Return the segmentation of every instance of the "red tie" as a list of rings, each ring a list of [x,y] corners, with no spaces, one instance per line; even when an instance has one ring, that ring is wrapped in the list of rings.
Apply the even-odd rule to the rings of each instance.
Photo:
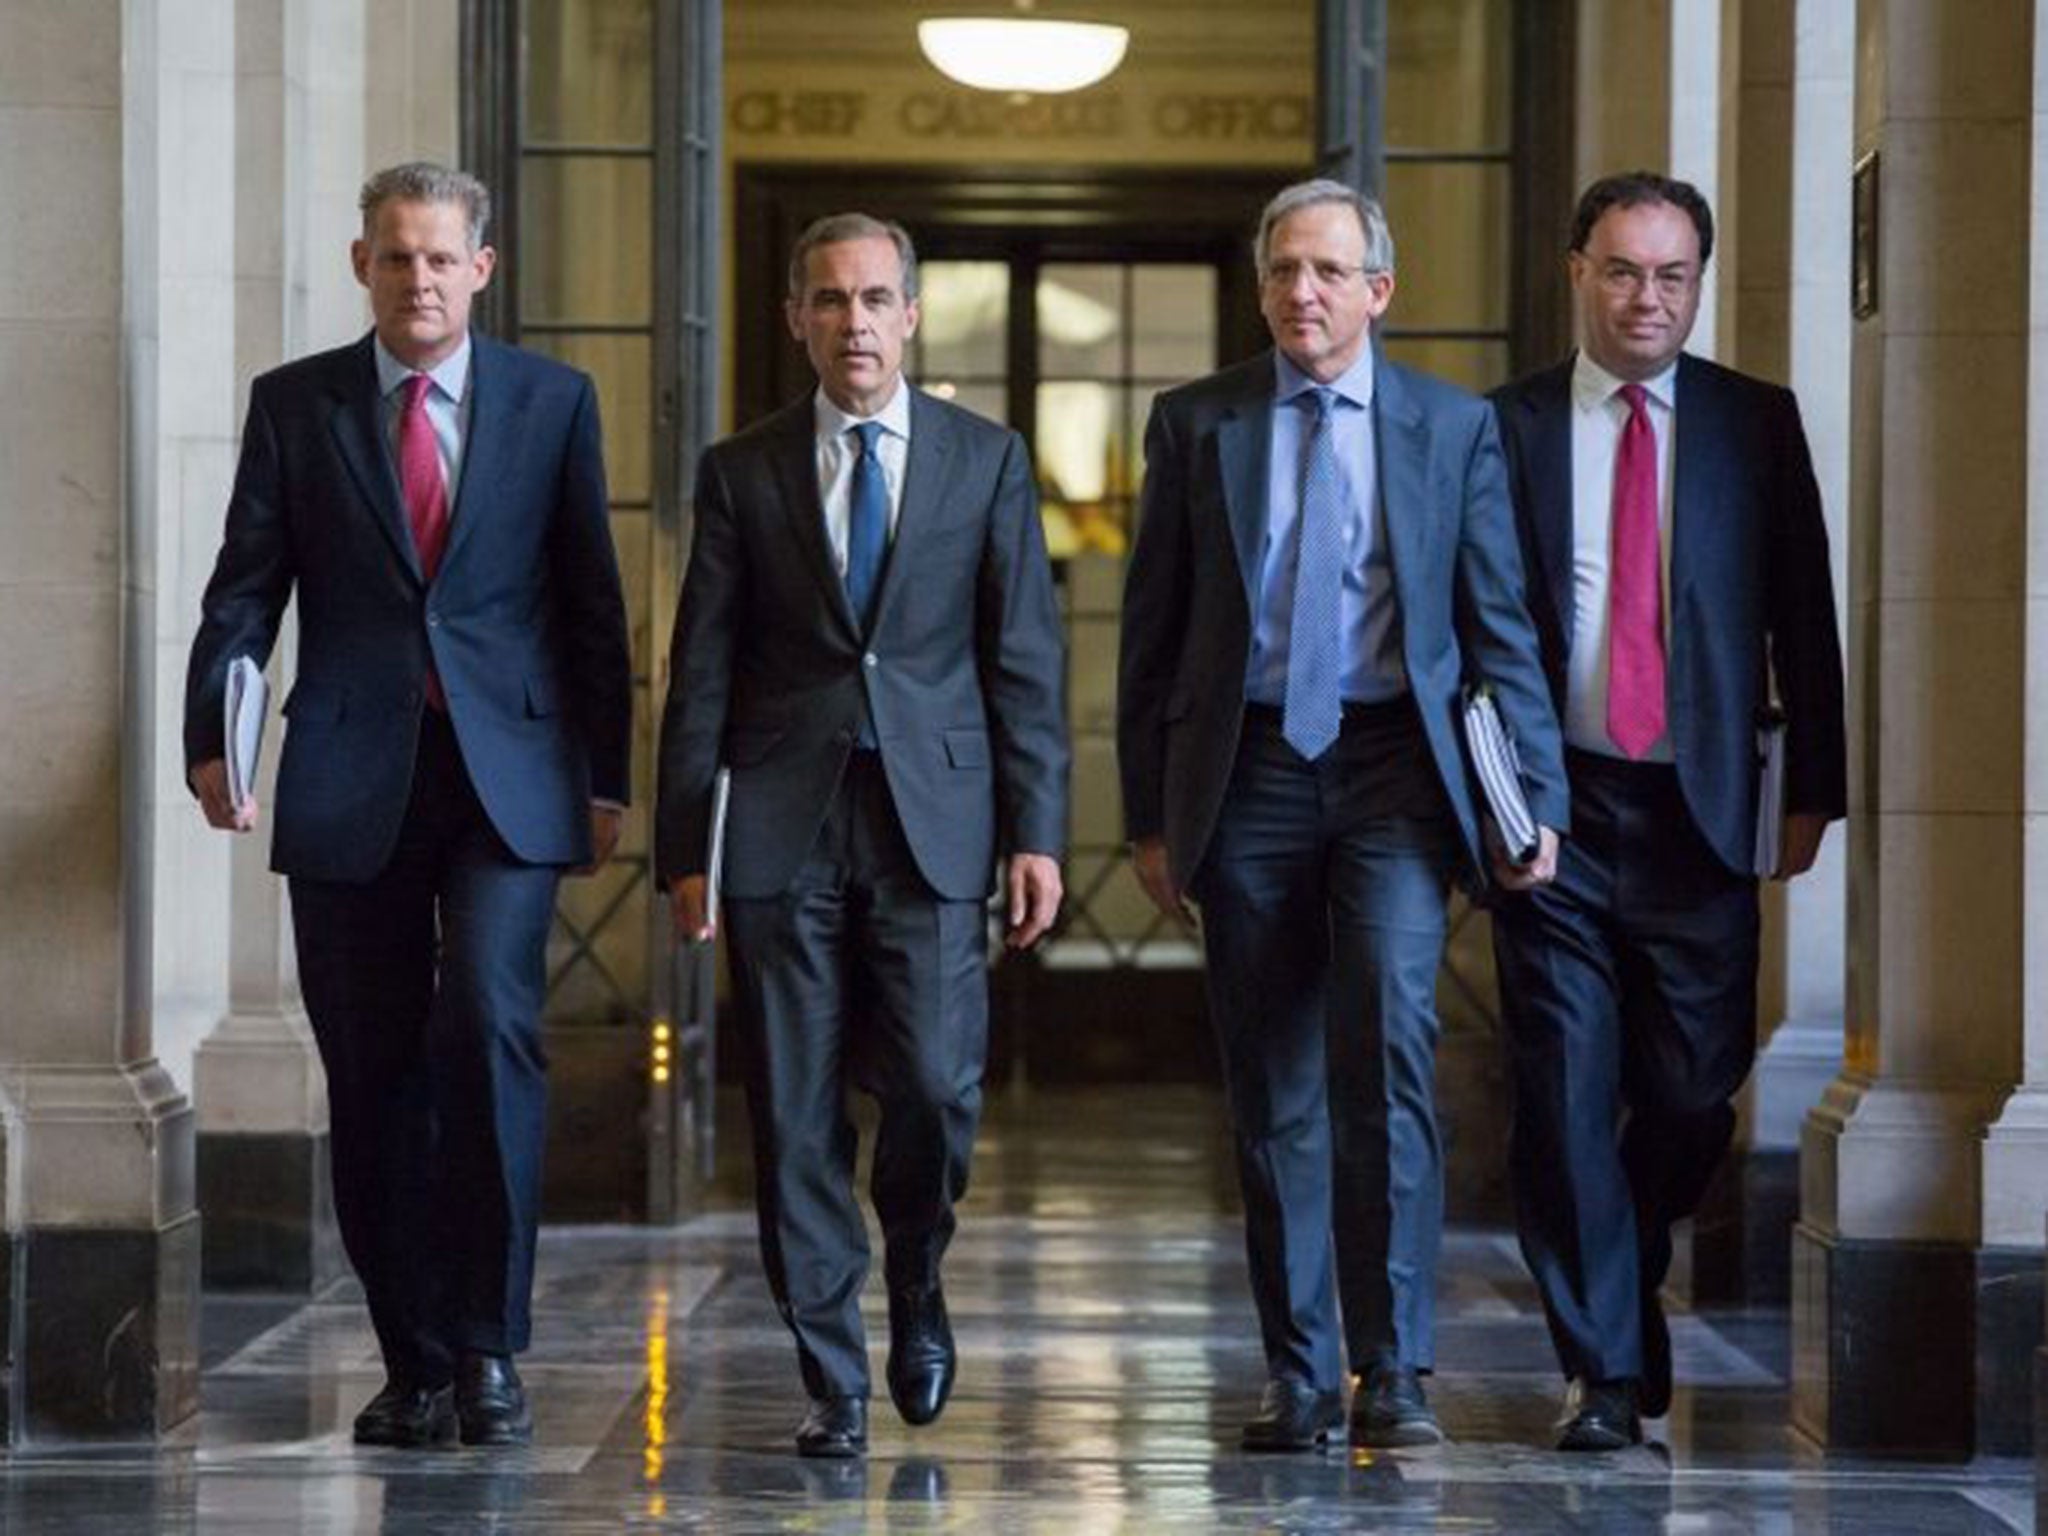
[[[1666,715],[1659,540],[1658,450],[1642,386],[1630,383],[1618,391],[1629,409],[1615,460],[1611,517],[1610,646],[1606,723],[1611,740],[1631,759],[1640,759],[1665,733]]]
[[[436,437],[426,409],[427,395],[433,382],[427,374],[412,374],[406,381],[406,395],[399,425],[399,472],[408,521],[423,580],[432,583],[445,548],[449,526],[449,506]],[[426,682],[427,699],[436,709],[446,710],[445,698],[436,672],[430,666]]]

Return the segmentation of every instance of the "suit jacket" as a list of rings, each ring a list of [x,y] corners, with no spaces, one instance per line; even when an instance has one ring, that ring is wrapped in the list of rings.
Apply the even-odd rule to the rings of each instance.
[[[732,897],[772,897],[792,882],[826,815],[863,717],[871,721],[897,812],[920,872],[945,899],[981,899],[991,888],[996,851],[1059,854],[1064,846],[1068,753],[1062,703],[1063,646],[1028,453],[1019,435],[913,389],[909,448],[898,518],[868,634],[854,620],[827,535],[817,469],[812,395],[705,451],[696,481],[693,541],[676,621],[660,754],[656,873],[662,881],[704,872],[711,782],[722,763],[733,771],[722,889]]]
[[[1148,428],[1142,517],[1125,591],[1117,737],[1127,832],[1132,840],[1163,834],[1177,881],[1188,882],[1208,847],[1237,753],[1265,527],[1275,366],[1272,352],[1157,397]],[[1563,831],[1569,807],[1557,731],[1523,600],[1522,576],[1497,435],[1485,402],[1376,356],[1373,403],[1380,497],[1399,612],[1401,654],[1429,747],[1476,872],[1486,867],[1457,714],[1462,684],[1489,681],[1517,742],[1532,810],[1540,823]]]
[[[1670,618],[1667,663],[1667,724],[1684,798],[1702,834],[1731,871],[1751,872],[1758,787],[1757,724],[1769,700],[1767,666],[1786,716],[1786,809],[1839,818],[1847,809],[1842,666],[1824,517],[1795,398],[1790,391],[1685,354],[1675,376],[1676,446],[1669,559]],[[1574,619],[1571,361],[1503,387],[1493,396],[1507,453],[1525,560],[1532,572],[1532,608],[1556,708],[1563,714]]]
[[[296,679],[282,710],[288,721],[276,792],[273,868],[286,875],[341,882],[368,881],[387,863],[407,807],[429,663],[437,670],[468,773],[491,824],[516,856],[531,863],[574,864],[589,858],[589,799],[627,799],[632,701],[627,627],[607,512],[596,395],[584,374],[473,334],[470,420],[447,544],[433,583],[423,583],[380,413],[372,339],[290,363],[254,381],[225,535],[189,661],[185,716],[186,764],[221,756],[224,677],[232,657],[268,658],[286,600],[298,591],[299,635]]]

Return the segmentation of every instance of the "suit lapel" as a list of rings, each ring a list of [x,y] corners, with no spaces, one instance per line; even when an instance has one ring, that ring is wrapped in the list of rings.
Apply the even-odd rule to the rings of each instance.
[[[777,441],[770,454],[777,497],[791,536],[820,586],[828,609],[856,642],[861,638],[827,534],[817,467],[817,451],[813,397],[808,395],[784,410],[775,427]]]
[[[417,556],[402,509],[400,489],[390,454],[384,446],[376,368],[370,337],[365,337],[352,355],[342,387],[334,396],[334,410],[328,425],[341,456],[372,516],[415,581],[422,579]]]
[[[473,332],[467,430],[449,536],[440,567],[444,572],[458,555],[476,524],[490,516],[490,508],[507,505],[496,489],[515,455],[521,425],[527,418],[528,385],[511,370],[506,351]]]
[[[1388,558],[1402,613],[1420,612],[1419,605],[1409,600],[1408,586],[1426,573],[1433,519],[1432,503],[1427,493],[1428,443],[1422,412],[1410,395],[1399,370],[1388,363],[1376,347],[1375,354],[1373,407],[1381,526],[1386,532]]]
[[[1225,504],[1249,612],[1257,613],[1256,585],[1261,567],[1261,552],[1269,514],[1267,503],[1270,474],[1272,398],[1275,386],[1275,371],[1269,353],[1261,367],[1250,369],[1245,391],[1218,421],[1217,440]]]
[[[1573,560],[1575,510],[1572,468],[1572,405],[1570,385],[1573,363],[1569,361],[1534,378],[1520,398],[1518,407],[1530,415],[1522,439],[1528,478],[1529,512],[1540,564],[1540,574],[1567,649],[1575,627],[1575,596]]]
[[[910,581],[915,552],[941,513],[948,460],[952,450],[953,428],[945,413],[933,407],[918,389],[910,387],[910,435],[905,473],[896,522],[872,618],[872,631],[879,631],[901,587]]]

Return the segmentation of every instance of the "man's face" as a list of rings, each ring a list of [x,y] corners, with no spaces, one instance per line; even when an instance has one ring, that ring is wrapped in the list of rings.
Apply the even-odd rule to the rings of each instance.
[[[379,207],[369,238],[352,243],[351,256],[356,277],[368,292],[377,334],[391,354],[415,369],[431,368],[455,352],[467,332],[472,298],[486,286],[494,269],[495,253],[488,245],[471,251],[464,210],[456,203],[391,200]]]
[[[879,235],[816,246],[808,253],[802,296],[786,300],[785,311],[792,335],[802,343],[828,397],[841,409],[857,416],[870,416],[889,402],[901,377],[904,343],[915,333],[919,318],[918,304],[904,295],[901,261],[893,240]]]
[[[1354,363],[1366,346],[1371,322],[1387,309],[1395,286],[1392,272],[1365,273],[1365,236],[1356,213],[1346,204],[1313,203],[1285,215],[1269,231],[1259,304],[1277,348],[1301,370],[1319,382],[1332,382]]]
[[[1572,252],[1567,265],[1580,309],[1584,349],[1592,360],[1623,381],[1640,382],[1661,373],[1681,352],[1696,319],[1700,296],[1702,266],[1698,235],[1690,216],[1671,203],[1657,202],[1607,209],[1590,231],[1583,250]]]

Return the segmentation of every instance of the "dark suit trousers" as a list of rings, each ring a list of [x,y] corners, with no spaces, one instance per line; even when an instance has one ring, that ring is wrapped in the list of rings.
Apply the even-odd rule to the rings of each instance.
[[[848,1085],[866,1089],[881,1106],[870,1189],[885,1241],[885,1278],[892,1288],[933,1284],[954,1228],[953,1205],[964,1191],[980,1108],[987,1030],[986,903],[942,899],[924,882],[905,839],[879,756],[860,750],[851,755],[827,819],[789,890],[772,899],[726,900],[724,913],[746,1060],[746,1083],[753,1129],[760,1242],[771,1291],[797,1342],[802,1378],[810,1395],[868,1395],[869,1375],[859,1300],[870,1253],[853,1187],[858,1137],[845,1108]]]
[[[1562,845],[1558,879],[1547,889],[1503,899],[1494,912],[1495,947],[1518,1098],[1510,1153],[1523,1251],[1537,1282],[1565,1374],[1598,1380],[1642,1374],[1641,1316],[1670,1266],[1670,1226],[1696,1208],[1733,1132],[1732,1099],[1753,1063],[1759,914],[1755,880],[1729,872],[1697,831],[1671,766],[1628,763],[1574,751],[1567,758],[1572,788],[1572,834]]]
[[[545,1120],[545,1064],[538,1021],[545,992],[545,947],[560,870],[519,862],[499,839],[475,795],[447,717],[429,710],[423,720],[409,803],[393,856],[376,877],[363,885],[291,880],[301,985],[328,1079],[336,1208],[344,1243],[364,1288],[387,1368],[429,1382],[447,1380],[457,1351],[516,1352],[526,1347]]]
[[[1248,706],[1241,746],[1211,845],[1189,888],[1201,911],[1211,1005],[1237,1139],[1251,1275],[1269,1371],[1329,1391],[1341,1380],[1338,1302],[1342,1302],[1342,1347],[1355,1371],[1384,1360],[1427,1370],[1433,1362],[1433,1294],[1441,1226],[1443,1157],[1434,1114],[1435,978],[1444,945],[1449,878],[1457,853],[1457,832],[1411,701],[1347,710],[1339,742],[1311,764],[1280,737],[1278,711]]]

